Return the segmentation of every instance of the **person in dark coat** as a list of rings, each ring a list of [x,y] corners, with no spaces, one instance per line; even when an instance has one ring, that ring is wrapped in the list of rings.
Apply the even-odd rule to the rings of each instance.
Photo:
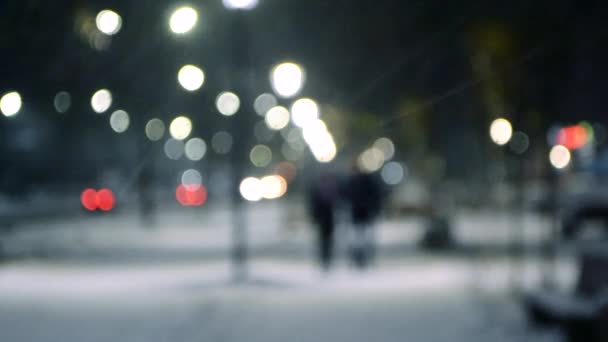
[[[327,271],[331,266],[333,258],[335,227],[335,220],[334,213],[338,198],[338,188],[336,176],[328,173],[323,173],[315,179],[311,187],[309,197],[309,207],[310,215],[316,226],[318,235],[318,257],[322,268]]]
[[[373,261],[375,254],[374,229],[373,224],[380,212],[382,203],[382,190],[380,182],[375,175],[362,172],[358,168],[354,168],[353,174],[349,177],[345,183],[342,191],[349,206],[352,225],[354,232],[354,238],[350,250],[350,257],[354,265],[360,268],[365,268]]]

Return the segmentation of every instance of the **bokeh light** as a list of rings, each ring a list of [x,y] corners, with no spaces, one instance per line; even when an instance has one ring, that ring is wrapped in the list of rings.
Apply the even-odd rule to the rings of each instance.
[[[113,192],[109,189],[102,189],[97,192],[96,197],[96,202],[97,208],[103,211],[110,211],[114,208],[115,204],[115,197]]]
[[[272,151],[268,146],[264,145],[255,145],[250,152],[250,160],[253,165],[257,167],[265,167],[269,165],[272,160]]]
[[[243,180],[240,184],[239,189],[241,195],[245,200],[255,202],[260,201],[263,197],[263,189],[261,180],[257,178],[253,177],[248,177]]]
[[[295,96],[300,92],[304,85],[305,77],[302,67],[294,63],[282,63],[273,68],[271,75],[271,84],[276,94],[284,98],[289,98]]]
[[[372,173],[378,171],[383,166],[384,162],[384,155],[380,149],[373,147],[366,150],[358,157],[357,161],[357,165],[361,171],[368,173]]]
[[[385,162],[390,160],[394,157],[395,151],[394,143],[388,138],[384,137],[378,139],[374,142],[373,147],[381,151],[383,155],[383,158]]]
[[[216,106],[219,112],[223,115],[227,116],[231,116],[237,113],[239,109],[240,105],[240,101],[239,97],[235,94],[231,92],[223,92],[219,94],[216,100]]]
[[[185,90],[193,92],[201,88],[204,83],[205,79],[204,71],[198,67],[194,65],[184,65],[178,72],[178,82]]]
[[[202,176],[200,172],[194,169],[190,169],[183,172],[181,178],[181,184],[185,186],[188,189],[195,189],[201,186],[202,184]]]
[[[199,138],[192,138],[187,141],[185,145],[185,153],[186,157],[192,161],[198,161],[204,158],[207,151],[207,144],[203,139]]]
[[[574,125],[572,126],[564,127],[559,130],[556,138],[557,144],[562,145],[570,150],[575,150],[581,148],[587,144],[591,139],[587,129],[582,125]]]
[[[381,172],[381,177],[384,182],[389,185],[397,185],[401,183],[405,179],[407,170],[403,167],[400,163],[392,161],[385,164]]]
[[[226,154],[230,152],[232,148],[233,140],[232,135],[225,131],[221,131],[214,134],[211,141],[212,147],[215,152],[219,154]]]
[[[510,140],[513,132],[511,123],[507,120],[503,118],[500,118],[493,121],[490,127],[490,136],[493,141],[498,145],[503,145],[507,144]]]
[[[68,92],[64,91],[61,91],[56,94],[54,98],[54,106],[57,112],[60,113],[65,113],[70,109],[71,105],[71,96]]]
[[[0,100],[0,110],[6,117],[10,117],[15,115],[21,110],[22,104],[22,100],[20,94],[14,91],[4,94]]]
[[[297,161],[301,158],[302,154],[302,150],[298,150],[293,148],[289,143],[283,143],[281,147],[281,152],[285,159],[286,159],[290,161]]]
[[[164,147],[164,152],[165,154],[169,159],[176,160],[180,159],[183,156],[184,152],[184,145],[183,141],[172,139],[170,138],[165,142]]]
[[[266,199],[277,199],[283,196],[287,191],[288,186],[286,180],[282,176],[278,175],[273,175],[264,177],[260,180],[262,191],[262,197]]]
[[[258,4],[258,0],[223,0],[223,3],[226,8],[231,9],[236,9],[247,10],[255,8]]]
[[[272,108],[266,113],[265,120],[266,123],[269,128],[275,130],[280,130],[286,127],[289,123],[290,119],[290,115],[288,110],[284,107],[280,106],[277,106]]]
[[[177,201],[183,206],[194,206],[198,207],[203,205],[206,203],[208,194],[206,188],[202,185],[195,187],[190,187],[180,184],[177,188],[175,193]]]
[[[292,120],[295,125],[299,127],[304,127],[319,118],[319,113],[320,115],[318,104],[313,100],[308,98],[304,98],[298,100],[294,102],[291,108],[291,112]]]
[[[165,125],[162,120],[161,120],[157,118],[152,118],[154,119],[149,120],[146,125],[145,128],[145,133],[148,139],[152,141],[158,141],[162,139],[164,135],[165,131]]]
[[[277,99],[271,94],[265,93],[260,95],[255,99],[254,104],[254,109],[258,115],[263,116],[265,116],[268,111],[269,110],[274,107],[278,105]]]
[[[113,99],[112,100],[112,95],[110,91],[106,89],[97,90],[93,95],[91,99],[91,105],[93,110],[97,113],[103,113],[107,111],[111,107]]]
[[[571,158],[571,154],[569,150],[564,146],[560,145],[556,145],[551,149],[549,157],[551,163],[553,167],[557,169],[561,169],[566,168],[570,164]]]
[[[99,31],[107,35],[113,35],[119,32],[122,26],[122,20],[121,16],[117,13],[111,10],[101,10],[96,17],[96,25]]]
[[[118,133],[122,133],[126,131],[128,128],[130,124],[130,120],[129,115],[126,111],[122,110],[118,110],[114,112],[113,112],[110,118],[110,123],[111,127],[114,131]]]
[[[97,208],[97,204],[96,200],[97,192],[93,189],[89,188],[87,189],[86,189],[82,192],[80,197],[82,206],[87,210],[90,211],[95,211]]]
[[[192,122],[188,117],[184,116],[179,116],[172,120],[169,129],[170,135],[177,140],[183,140],[187,138],[191,134],[192,130]]]
[[[169,21],[169,25],[172,32],[176,34],[184,34],[189,32],[196,26],[198,19],[198,12],[194,8],[185,6],[187,7],[181,7],[175,10],[172,14]]]

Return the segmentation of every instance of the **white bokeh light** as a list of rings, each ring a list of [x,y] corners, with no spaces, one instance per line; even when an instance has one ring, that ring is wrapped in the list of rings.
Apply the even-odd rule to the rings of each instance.
[[[0,100],[0,110],[6,117],[10,117],[15,115],[21,110],[22,104],[22,100],[20,94],[14,91],[4,94]]]
[[[261,180],[257,178],[252,177],[248,177],[243,180],[240,184],[239,188],[241,195],[245,200],[255,202],[260,201],[263,197],[263,188]]]
[[[231,116],[237,113],[240,107],[240,101],[239,97],[235,94],[231,92],[223,92],[219,94],[216,100],[216,107],[221,114],[227,116]]]
[[[183,156],[184,152],[184,145],[183,141],[177,140],[170,138],[165,142],[164,147],[164,152],[165,154],[169,159],[176,160],[180,159]]]
[[[165,125],[162,120],[155,118],[148,121],[145,127],[145,132],[148,139],[152,141],[157,141],[161,140],[164,135],[165,131]]]
[[[204,158],[207,151],[207,145],[203,139],[199,138],[192,138],[187,141],[185,145],[185,153],[187,158],[193,161],[198,161]]]
[[[192,130],[192,123],[190,119],[184,116],[178,116],[170,123],[169,131],[172,137],[177,140],[183,140],[187,138],[191,134]]]
[[[129,116],[127,112],[123,110],[118,110],[113,112],[110,118],[110,124],[112,129],[117,133],[121,133],[125,132],[128,128],[130,124],[130,120]]]
[[[102,89],[95,92],[91,99],[91,106],[93,110],[97,113],[103,113],[107,111],[111,107],[113,99],[112,100],[112,95],[110,91],[106,89]]]
[[[272,108],[267,112],[265,117],[265,121],[268,127],[273,130],[280,130],[284,128],[289,124],[290,118],[290,114],[288,110],[284,107],[280,106],[277,106]]]
[[[178,82],[185,90],[193,92],[201,88],[205,80],[205,76],[203,71],[198,67],[194,65],[186,65],[179,69],[178,76]]]
[[[223,3],[226,8],[231,9],[246,9],[246,10],[255,8],[258,4],[258,0],[223,0]]]
[[[571,159],[571,154],[569,150],[564,146],[560,145],[556,145],[551,149],[549,157],[552,166],[558,169],[562,169],[567,167],[570,163]]]
[[[295,125],[299,127],[304,127],[319,118],[319,109],[318,104],[313,100],[308,98],[304,98],[298,100],[294,102],[291,108],[291,112],[292,120]]]
[[[189,32],[196,26],[198,19],[198,12],[194,8],[190,7],[181,7],[174,11],[170,18],[169,23],[170,28],[173,33],[178,34],[184,34]]]
[[[111,10],[101,10],[96,17],[96,25],[99,31],[107,35],[113,35],[119,32],[122,26],[122,20],[121,16],[117,13]]]
[[[181,184],[187,188],[191,190],[192,190],[196,189],[202,185],[202,177],[201,173],[197,170],[193,169],[188,169],[182,173],[181,180]]]
[[[277,99],[271,94],[265,93],[260,95],[255,99],[254,104],[254,109],[258,115],[263,116],[265,116],[268,111],[269,110],[274,107],[278,105]]]
[[[289,98],[298,94],[303,87],[305,79],[305,75],[302,67],[294,63],[282,63],[274,68],[271,73],[271,84],[276,94],[284,98]]]
[[[503,118],[500,118],[493,121],[490,127],[490,136],[493,141],[498,145],[503,145],[507,144],[510,140],[512,136],[513,132],[511,124],[509,121]]]

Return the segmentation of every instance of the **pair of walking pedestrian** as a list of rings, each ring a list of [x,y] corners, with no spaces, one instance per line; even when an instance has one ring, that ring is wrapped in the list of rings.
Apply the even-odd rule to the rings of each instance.
[[[333,173],[325,172],[316,177],[310,189],[309,200],[310,215],[317,229],[318,247],[318,257],[321,267],[325,270],[329,270],[333,262],[335,245],[337,211],[341,208],[345,208],[348,212],[350,220],[350,225],[349,257],[352,264],[361,269],[368,267],[373,262],[375,254],[374,222],[381,210],[382,197],[380,184],[374,175],[355,170],[353,173],[342,179]]]

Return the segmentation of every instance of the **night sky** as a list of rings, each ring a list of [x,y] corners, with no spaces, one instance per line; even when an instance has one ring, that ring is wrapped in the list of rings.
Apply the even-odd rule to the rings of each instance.
[[[0,47],[0,93],[18,89],[24,99],[24,111],[13,119],[0,118],[3,172],[4,176],[23,172],[47,181],[59,178],[80,177],[99,165],[120,164],[138,151],[132,133],[117,137],[108,129],[101,129],[108,118],[93,114],[89,105],[91,93],[100,88],[112,89],[117,106],[133,114],[134,129],[141,129],[146,120],[155,116],[169,120],[176,113],[190,113],[200,135],[206,137],[218,130],[234,126],[214,111],[215,96],[224,89],[233,89],[250,101],[259,93],[271,91],[267,73],[278,61],[293,60],[306,67],[307,83],[302,95],[311,97],[340,113],[338,123],[346,133],[341,143],[346,152],[384,134],[395,139],[405,160],[430,151],[446,159],[454,176],[469,172],[453,162],[468,156],[474,169],[484,158],[467,153],[474,144],[483,145],[489,119],[505,115],[540,145],[544,144],[547,129],[554,124],[567,124],[585,120],[604,123],[608,49],[607,6],[602,1],[510,1],[262,0],[255,10],[238,14],[223,8],[220,0],[188,2],[200,12],[198,28],[186,37],[176,37],[168,32],[168,15],[181,1],[78,1],[6,0],[0,3]],[[121,14],[124,26],[104,51],[95,50],[81,31],[84,24],[106,7]],[[199,64],[206,72],[206,84],[195,96],[182,92],[174,78],[177,69],[187,63]],[[53,96],[62,89],[71,92],[73,104],[68,113],[60,115],[53,110]],[[254,123],[251,112],[242,125]],[[411,130],[422,130],[421,137],[413,137]]]

